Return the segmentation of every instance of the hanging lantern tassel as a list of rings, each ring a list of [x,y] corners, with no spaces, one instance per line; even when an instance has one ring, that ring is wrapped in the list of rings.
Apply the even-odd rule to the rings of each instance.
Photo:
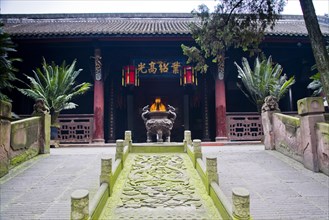
[[[129,86],[130,82],[130,69],[128,65],[126,75],[127,77],[126,84],[128,84]]]
[[[184,67],[184,76],[183,74],[184,78],[184,81],[183,82],[185,86],[186,82],[186,69]]]
[[[194,69],[195,68],[191,67],[192,75],[192,84],[194,84],[195,78],[194,73]]]
[[[125,81],[124,78],[125,80],[124,71],[124,67],[122,70],[122,86],[125,86]]]
[[[195,81],[197,87],[198,83],[197,71],[195,73]]]
[[[182,74],[180,70],[180,86],[182,86]]]

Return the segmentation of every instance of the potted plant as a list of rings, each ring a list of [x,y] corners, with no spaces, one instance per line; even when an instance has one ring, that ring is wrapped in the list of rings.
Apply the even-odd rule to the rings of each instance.
[[[36,68],[36,70],[33,70],[34,76],[32,77],[26,75],[30,83],[25,85],[29,88],[25,88],[17,89],[22,93],[27,96],[35,100],[44,100],[45,106],[49,109],[51,117],[51,124],[52,130],[56,132],[59,127],[57,120],[59,115],[62,110],[76,108],[78,105],[70,101],[76,96],[83,94],[91,88],[91,84],[86,82],[76,85],[76,79],[82,70],[83,69],[75,70],[76,60],[73,61],[71,65],[66,65],[65,61],[59,66],[54,63],[48,64],[45,59],[43,59],[42,68]]]
[[[254,69],[252,70],[247,59],[243,57],[242,60],[242,68],[235,62],[238,72],[238,77],[242,83],[238,82],[237,85],[246,96],[249,99],[254,103],[257,107],[259,113],[264,102],[265,97],[270,95],[275,96],[278,102],[295,82],[294,76],[287,79],[286,73],[282,75],[283,68],[278,63],[274,65],[273,64],[271,56],[268,59],[264,58],[260,59],[257,57],[254,65]]]

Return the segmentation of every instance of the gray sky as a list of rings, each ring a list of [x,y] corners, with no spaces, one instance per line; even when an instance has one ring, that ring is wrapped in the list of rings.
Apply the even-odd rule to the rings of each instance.
[[[151,13],[162,12],[185,12],[189,13],[199,5],[203,3],[207,5],[211,9],[213,8],[216,2],[213,0],[0,0],[1,14],[21,14],[50,13],[120,13],[147,12]],[[283,13],[284,14],[302,14],[300,7],[299,0],[288,0],[288,2]],[[325,13],[329,14],[329,0],[313,0],[316,12],[319,15],[324,15]]]

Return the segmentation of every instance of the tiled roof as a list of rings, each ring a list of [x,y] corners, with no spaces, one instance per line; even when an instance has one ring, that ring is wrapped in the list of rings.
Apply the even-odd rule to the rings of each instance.
[[[134,35],[175,35],[177,36],[190,35],[189,24],[197,21],[189,14],[69,14],[58,15],[2,15],[1,17],[5,24],[4,30],[14,37],[43,38],[51,37],[90,36],[111,36]],[[273,30],[268,30],[267,35],[284,36],[307,36],[307,32],[303,18],[300,16],[286,16],[277,22]],[[329,18],[321,18],[320,25],[322,32],[325,36],[329,36]]]

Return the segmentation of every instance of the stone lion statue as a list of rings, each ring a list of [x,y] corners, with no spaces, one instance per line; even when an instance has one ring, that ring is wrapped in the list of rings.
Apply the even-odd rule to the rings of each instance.
[[[43,99],[37,99],[35,102],[34,106],[33,104],[33,110],[34,110],[32,114],[32,115],[36,115],[41,113],[44,114],[49,113],[49,111],[48,107],[45,106],[44,101]]]
[[[267,96],[264,100],[264,104],[262,106],[261,110],[262,112],[273,111],[280,111],[279,106],[278,108],[277,98],[271,95],[269,96]]]

